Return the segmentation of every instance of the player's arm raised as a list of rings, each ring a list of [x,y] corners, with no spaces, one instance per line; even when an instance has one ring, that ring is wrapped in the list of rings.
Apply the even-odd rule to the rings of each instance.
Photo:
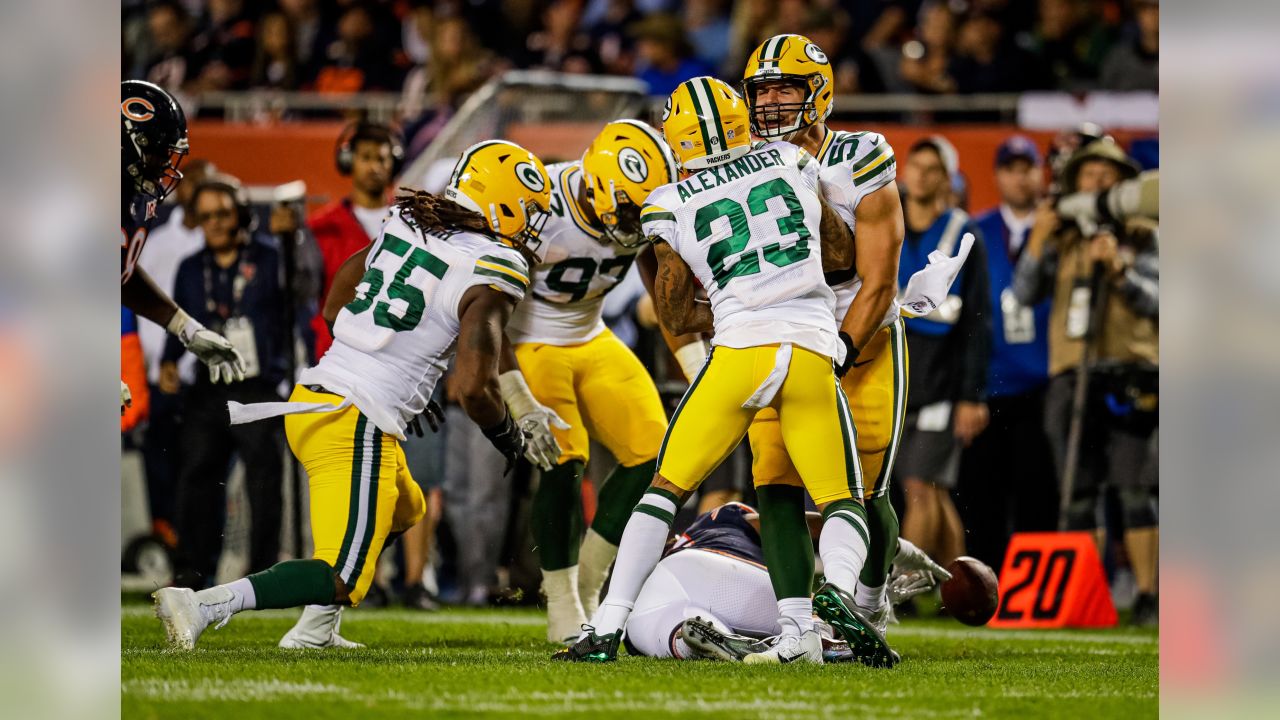
[[[849,336],[854,348],[865,347],[879,327],[897,292],[898,263],[905,232],[901,202],[895,182],[890,182],[861,200],[855,211],[856,233],[854,240],[855,251],[854,264],[863,282],[841,324],[841,331]]]
[[[705,362],[708,351],[708,347],[700,332],[676,334],[669,331],[660,321],[659,328],[666,343],[679,364],[687,380],[692,381]],[[643,250],[637,257],[637,264],[641,278],[650,297],[656,299],[656,280],[658,272],[658,263],[656,253],[652,245]]]
[[[481,427],[483,433],[507,459],[507,470],[511,469],[525,449],[525,435],[516,425],[503,399],[499,381],[499,367],[503,349],[505,327],[515,306],[515,300],[509,295],[486,286],[473,286],[464,293],[459,303],[458,313],[460,324],[454,373],[460,402],[467,415]]]
[[[657,312],[660,322],[668,331],[676,335],[703,332],[710,332],[713,328],[713,316],[709,303],[699,303],[695,297],[697,284],[691,269],[675,251],[665,242],[657,239],[653,244],[658,263],[658,269],[655,287]]]

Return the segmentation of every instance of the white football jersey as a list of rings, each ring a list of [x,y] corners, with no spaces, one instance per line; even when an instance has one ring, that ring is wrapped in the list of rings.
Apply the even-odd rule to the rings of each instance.
[[[528,266],[521,253],[482,234],[456,231],[432,231],[422,234],[394,214],[384,225],[368,256],[365,275],[357,286],[355,299],[341,310],[334,325],[334,343],[317,365],[300,374],[299,384],[317,384],[348,399],[384,432],[402,438],[408,421],[422,412],[455,351],[460,325],[458,306],[464,292],[472,286],[487,285],[520,301],[528,286]]]
[[[604,296],[622,281],[641,249],[625,249],[610,241],[602,232],[588,225],[577,198],[582,179],[579,161],[549,165],[547,170],[552,182],[551,211],[542,231],[541,262],[534,270],[531,297],[517,307],[508,326],[508,336],[513,343],[541,343],[553,345],[576,345],[590,340],[605,329],[602,317]]]
[[[858,205],[864,197],[894,181],[896,177],[896,161],[892,148],[882,135],[872,132],[829,131],[816,157],[820,165],[820,175],[825,199],[835,212],[856,232],[855,213]],[[836,295],[836,317],[838,322],[842,321],[863,281],[853,272],[852,278],[839,280],[833,287]],[[898,304],[893,302],[880,327],[892,324],[899,315]]]
[[[706,291],[713,310],[715,334],[713,344],[741,348],[789,342],[838,360],[843,353],[834,316],[834,295],[823,278],[819,232],[821,213],[817,163],[804,151],[789,143],[775,142],[760,146],[741,158],[697,172],[685,180],[660,187],[649,196],[641,214],[645,234],[665,240],[689,266]]]

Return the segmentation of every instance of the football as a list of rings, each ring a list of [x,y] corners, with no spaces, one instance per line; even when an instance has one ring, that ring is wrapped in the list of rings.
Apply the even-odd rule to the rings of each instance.
[[[946,568],[952,575],[951,579],[943,583],[941,589],[943,605],[957,620],[966,625],[979,626],[985,625],[994,615],[998,606],[998,582],[995,574],[989,566],[972,557],[962,556],[952,561]]]

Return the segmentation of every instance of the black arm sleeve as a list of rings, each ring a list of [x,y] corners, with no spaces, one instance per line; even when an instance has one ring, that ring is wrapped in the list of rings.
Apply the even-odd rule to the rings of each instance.
[[[967,230],[975,235],[975,241],[965,265],[962,295],[962,312],[955,331],[959,335],[961,364],[959,401],[976,402],[985,402],[988,367],[992,350],[992,336],[990,284],[985,242],[976,226],[970,224]]]

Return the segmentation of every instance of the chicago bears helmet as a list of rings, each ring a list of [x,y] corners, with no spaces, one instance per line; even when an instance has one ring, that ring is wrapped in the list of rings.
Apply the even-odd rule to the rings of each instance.
[[[134,191],[158,202],[164,199],[180,182],[182,175],[178,168],[188,149],[187,123],[183,110],[171,95],[154,84],[138,80],[125,80],[121,87],[122,170],[127,183],[131,182]]]

